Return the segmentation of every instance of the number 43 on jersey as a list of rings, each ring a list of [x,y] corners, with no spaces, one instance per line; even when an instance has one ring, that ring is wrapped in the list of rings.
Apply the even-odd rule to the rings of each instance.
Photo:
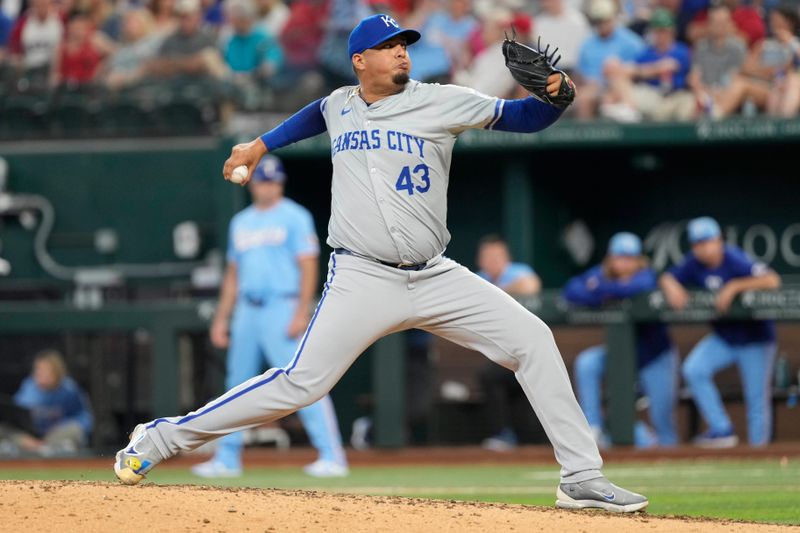
[[[429,168],[424,164],[419,164],[411,170],[409,166],[404,166],[396,182],[396,191],[406,191],[409,196],[414,194],[414,191],[421,193],[425,193],[430,189]],[[421,185],[415,184],[415,181],[423,183]]]

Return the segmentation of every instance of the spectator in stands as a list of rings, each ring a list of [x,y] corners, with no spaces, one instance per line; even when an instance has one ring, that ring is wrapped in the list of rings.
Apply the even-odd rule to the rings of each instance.
[[[613,0],[591,0],[588,12],[590,20],[594,27],[593,33],[584,41],[579,53],[577,68],[578,78],[576,82],[580,88],[575,104],[578,118],[589,119],[595,116],[598,104],[606,86],[606,80],[604,76],[604,67],[609,60],[615,59],[624,63],[632,63],[645,49],[645,43],[640,37],[627,28],[616,25],[617,9]]]
[[[604,115],[619,121],[635,122],[643,118],[662,121],[671,120],[689,120],[694,117],[696,105],[693,95],[687,89],[687,77],[691,66],[690,51],[687,46],[676,41],[674,18],[670,12],[664,9],[658,9],[653,14],[650,21],[651,43],[634,63],[626,63],[616,60],[608,61],[604,68],[610,87],[601,110]]]
[[[699,411],[708,426],[708,430],[695,439],[696,445],[715,448],[736,446],[738,439],[714,381],[714,374],[733,365],[739,366],[747,412],[748,438],[751,446],[763,446],[771,441],[772,408],[771,397],[772,367],[775,356],[775,327],[772,321],[747,320],[743,321],[715,321],[711,323],[712,333],[704,337],[691,351],[682,366],[682,373]],[[667,302],[675,309],[685,309],[690,299],[685,287],[693,287],[714,292],[717,312],[724,318],[736,297],[743,292],[753,290],[776,289],[781,285],[780,276],[763,263],[754,260],[738,247],[724,244],[719,224],[709,216],[690,220],[687,230],[691,251],[680,264],[661,276],[659,283]]]
[[[330,0],[330,14],[325,27],[325,36],[319,50],[319,61],[325,75],[328,89],[332,91],[344,85],[353,85],[357,83],[353,70],[352,60],[347,52],[350,32],[363,19],[371,14],[363,0]]]
[[[245,83],[266,81],[281,69],[283,62],[283,53],[279,44],[276,39],[255,25],[256,8],[252,0],[228,0],[226,7],[226,16],[234,32],[223,46],[223,56],[234,77]]]
[[[273,79],[272,87],[281,95],[276,100],[277,108],[285,110],[292,110],[305,104],[308,100],[318,98],[328,93],[325,84],[325,77],[320,71],[320,47],[325,34],[325,25],[328,18],[329,0],[294,0],[289,5],[289,16],[278,39],[284,52],[284,68],[281,74]]]
[[[92,82],[104,57],[113,51],[113,45],[106,36],[95,30],[89,15],[82,12],[73,12],[67,21],[65,38],[60,46],[52,72],[51,82],[53,86],[67,86],[72,89]]]
[[[296,0],[291,3],[289,16],[279,37],[282,47],[285,52],[287,66],[296,72],[303,73],[316,69],[318,62],[319,48],[324,36],[324,27],[327,20],[328,11],[327,0]]]
[[[640,324],[636,330],[638,379],[642,393],[649,399],[649,417],[655,431],[655,435],[645,423],[639,422],[635,426],[634,442],[637,447],[674,446],[678,443],[673,414],[677,393],[678,355],[663,324]],[[571,304],[593,307],[599,307],[607,303],[634,297],[657,289],[656,274],[643,254],[641,240],[633,233],[621,232],[611,237],[606,256],[601,264],[569,280],[562,295]],[[607,348],[600,344],[582,351],[575,360],[574,372],[579,401],[599,446],[605,447],[610,444],[604,428],[604,417],[602,411],[602,383],[607,371]]]
[[[494,8],[480,15],[481,42],[485,43],[484,47],[473,59],[468,68],[454,73],[454,83],[470,87],[482,93],[503,98],[513,97],[519,86],[514,80],[505,64],[502,52],[502,46],[506,33],[510,31],[513,18],[512,13],[508,10],[500,8]]]
[[[523,0],[475,0],[473,9],[473,13],[478,23],[467,39],[468,49],[465,57],[474,58],[493,43],[484,39],[484,32],[483,25],[485,20],[498,21],[504,21],[510,17],[510,23],[508,23],[508,35],[515,34],[517,39],[523,42],[531,42],[533,31],[533,15],[523,8],[528,7]]]
[[[766,38],[766,24],[757,6],[737,0],[721,0],[720,5],[725,5],[731,12],[735,30],[739,37],[745,41],[749,48]],[[687,29],[686,37],[689,42],[694,43],[707,36],[708,9],[710,3],[706,0],[704,7],[695,11],[695,15]]]
[[[201,10],[203,13],[203,25],[217,35],[221,27],[225,22],[225,13],[222,0],[201,0]]]
[[[572,7],[563,0],[540,0],[541,11],[536,17],[532,36],[541,37],[542,43],[547,43],[553,46],[558,46],[561,59],[557,66],[571,74],[576,68],[581,45],[591,34],[591,28],[585,15],[580,11]]]
[[[517,445],[518,439],[511,422],[510,406],[515,397],[525,396],[512,371],[489,361],[479,372],[479,378],[486,400],[490,436],[483,441],[482,446],[487,449],[495,451],[505,451],[513,448]],[[513,262],[506,242],[498,235],[487,235],[480,240],[477,259],[479,270],[478,275],[489,282],[510,294],[520,296],[530,296],[538,294],[541,289],[541,281],[532,268],[526,264]]]
[[[113,89],[118,89],[135,84],[141,80],[145,72],[146,63],[155,56],[161,46],[162,38],[153,32],[153,18],[149,10],[140,8],[127,10],[123,18],[122,31],[122,44],[114,54],[110,56],[106,64],[107,70],[104,77],[107,85]]]
[[[83,392],[74,380],[68,376],[66,366],[60,354],[53,350],[47,350],[37,355],[34,362],[32,374],[23,381],[19,390],[14,397],[14,402],[20,407],[30,410],[34,434],[18,433],[15,437],[18,446],[26,451],[44,455],[60,455],[74,453],[87,444],[89,435],[93,426],[93,418],[89,404]]]
[[[95,29],[101,32],[106,36],[113,41],[117,41],[121,38],[122,18],[115,9],[111,0],[78,0],[72,10],[79,11],[83,11],[87,13]]]
[[[13,64],[19,67],[29,76],[46,82],[50,75],[50,71],[63,36],[64,28],[61,18],[50,0],[30,0],[30,8],[20,16],[13,27],[9,43],[9,49]]]
[[[729,109],[734,106],[728,102],[734,94],[730,90],[734,80],[738,77],[746,55],[746,45],[734,32],[730,10],[727,6],[721,5],[709,10],[707,37],[701,40],[695,45],[691,72],[688,78],[688,83],[700,108],[707,116],[718,117],[720,107]]]
[[[175,12],[175,0],[150,0],[147,5],[153,16],[153,31],[155,35],[165,38],[173,33],[177,27],[177,18]]]
[[[282,0],[257,0],[257,25],[268,34],[277,37],[281,34],[289,18],[290,10]]]
[[[148,74],[158,77],[167,78],[178,76],[222,78],[228,71],[217,48],[214,37],[210,32],[203,28],[203,18],[199,0],[177,0],[175,8],[179,20],[178,29],[163,41],[157,57],[148,62],[147,70]]]
[[[7,48],[13,26],[13,20],[0,9],[0,66],[3,65],[8,54]]]
[[[751,48],[742,68],[741,74],[734,79],[725,100],[719,104],[719,115],[725,117],[735,112],[744,105],[748,106],[752,109],[766,112],[772,115],[792,116],[797,110],[800,98],[796,69],[800,47],[797,35],[800,24],[800,18],[795,4],[784,4],[770,12],[769,18],[772,37],[761,41]]]
[[[415,2],[414,0],[367,0],[367,4],[373,13],[387,13],[400,22],[402,27],[410,27],[405,21],[413,9]]]
[[[415,45],[412,54],[412,78],[426,82],[449,82],[451,73],[467,65],[470,59],[467,42],[472,32],[476,30],[478,23],[471,11],[471,0],[446,0],[444,10],[438,0],[422,0],[405,23],[420,30],[422,37]]]

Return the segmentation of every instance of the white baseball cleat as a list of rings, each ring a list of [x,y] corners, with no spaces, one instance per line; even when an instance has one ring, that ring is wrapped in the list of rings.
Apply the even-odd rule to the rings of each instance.
[[[319,478],[328,478],[345,477],[349,475],[349,470],[347,466],[332,461],[320,459],[304,467],[303,469],[307,475]]]
[[[114,467],[114,471],[117,478],[125,484],[132,485],[137,484],[143,480],[146,473],[162,460],[154,453],[149,453],[148,450],[152,451],[154,447],[147,435],[145,424],[139,424],[134,429],[130,436],[130,441],[127,446],[117,452]]]
[[[214,459],[209,460],[209,461],[192,466],[191,471],[193,474],[203,478],[211,479],[220,478],[232,478],[241,477],[243,473],[242,468],[232,468],[225,465],[221,462]]]
[[[560,484],[556,493],[557,497],[556,506],[565,509],[579,509],[596,508],[612,512],[627,513],[644,510],[649,503],[648,499],[644,496],[627,490],[612,484],[604,476],[580,482]]]

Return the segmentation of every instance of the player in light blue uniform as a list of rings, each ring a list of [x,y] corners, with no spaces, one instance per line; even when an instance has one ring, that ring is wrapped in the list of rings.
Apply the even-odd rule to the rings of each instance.
[[[770,441],[772,416],[771,393],[772,368],[775,356],[775,327],[773,321],[715,321],[711,323],[713,331],[697,344],[683,363],[682,372],[698,408],[708,426],[708,431],[696,438],[694,443],[706,447],[731,447],[739,442],[713,379],[716,373],[735,364],[739,367],[746,402],[749,444],[753,446],[767,445]],[[684,286],[707,289],[716,293],[716,306],[719,313],[724,315],[737,295],[747,290],[776,289],[781,285],[781,278],[763,263],[754,261],[741,248],[723,243],[719,224],[711,217],[701,217],[690,221],[687,230],[692,249],[680,264],[661,276],[660,284],[667,300],[673,308],[680,309],[688,304],[688,295]]]
[[[673,414],[677,391],[678,355],[670,339],[665,325],[658,323],[639,324],[636,331],[638,380],[643,392],[649,399],[649,416],[655,430],[655,437],[645,423],[640,422],[635,426],[634,441],[637,447],[674,446],[678,443]],[[573,304],[595,307],[610,301],[620,300],[655,290],[657,286],[655,271],[649,266],[642,254],[642,243],[638,236],[628,232],[619,232],[610,239],[607,255],[603,263],[569,280],[563,291],[564,299]],[[609,441],[604,432],[604,419],[602,411],[602,382],[607,370],[607,350],[604,344],[588,348],[580,353],[574,363],[575,380],[579,401],[600,447],[609,445]]]
[[[287,176],[279,159],[270,155],[263,158],[253,175],[250,188],[254,203],[236,215],[231,222],[227,257],[228,265],[220,296],[220,302],[211,330],[212,343],[221,348],[228,346],[228,323],[232,311],[227,369],[226,387],[230,389],[260,373],[267,362],[270,367],[282,367],[289,363],[297,350],[299,337],[308,325],[310,305],[317,283],[319,246],[311,214],[302,206],[283,196],[283,184]],[[298,412],[311,442],[319,452],[319,460],[304,468],[308,474],[319,477],[345,476],[348,471],[336,417],[330,397],[326,395],[322,399]],[[194,466],[192,472],[203,477],[233,477],[241,475],[242,434],[238,432],[223,438],[216,454],[210,461]]]
[[[517,295],[532,295],[538,293],[541,289],[541,281],[533,268],[526,264],[512,261],[507,243],[497,235],[489,235],[482,238],[479,244],[478,256],[479,276],[509,293]]]

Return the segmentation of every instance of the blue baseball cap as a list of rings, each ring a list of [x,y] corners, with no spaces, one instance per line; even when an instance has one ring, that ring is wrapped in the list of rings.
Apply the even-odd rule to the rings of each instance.
[[[716,238],[721,236],[721,230],[719,225],[715,219],[706,216],[693,219],[688,223],[687,230],[689,241],[692,244],[711,239]]]
[[[281,160],[275,156],[267,154],[263,157],[254,171],[251,179],[255,182],[267,182],[284,183],[287,177]]]
[[[642,253],[642,243],[639,237],[632,233],[628,232],[620,232],[613,235],[609,242],[608,251],[608,255],[615,256],[640,256]]]
[[[372,48],[385,41],[398,35],[404,35],[407,45],[413,44],[421,38],[421,34],[418,31],[410,29],[403,29],[391,16],[384,14],[377,14],[372,16],[365,18],[353,29],[349,36],[348,47],[349,56],[351,57],[355,54],[362,53],[367,49]]]

